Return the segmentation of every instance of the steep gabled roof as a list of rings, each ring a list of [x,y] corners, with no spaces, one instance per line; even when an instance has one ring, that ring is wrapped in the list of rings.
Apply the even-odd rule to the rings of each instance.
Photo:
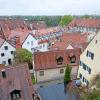
[[[5,41],[4,39],[0,38],[0,48],[2,46]]]

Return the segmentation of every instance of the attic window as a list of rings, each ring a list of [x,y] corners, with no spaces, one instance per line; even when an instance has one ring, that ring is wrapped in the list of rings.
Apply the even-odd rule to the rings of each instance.
[[[70,63],[75,63],[76,61],[76,56],[69,57],[70,59]]]
[[[63,56],[62,58],[61,56],[57,58],[57,65],[62,65],[63,63]]]
[[[18,90],[15,90],[10,93],[11,97],[11,100],[16,100],[20,98],[21,98],[21,93],[20,92],[22,91]]]
[[[2,71],[2,77],[5,78],[6,78],[6,72],[4,68]]]

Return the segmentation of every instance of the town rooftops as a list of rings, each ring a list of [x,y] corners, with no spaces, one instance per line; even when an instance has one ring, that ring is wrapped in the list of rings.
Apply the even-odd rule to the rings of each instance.
[[[73,50],[58,50],[43,52],[38,52],[33,54],[34,62],[34,66],[35,70],[41,70],[52,69],[59,68],[68,64],[70,64],[70,57],[75,56],[76,61],[75,64],[76,66],[78,64],[80,55],[81,54],[81,50],[79,49],[75,49]],[[59,58],[63,59],[63,61],[61,65],[58,65],[57,63],[57,59],[59,59]]]
[[[78,48],[79,45],[83,43],[86,43],[87,41],[87,35],[85,32],[84,34],[78,33],[65,33],[62,35],[63,36],[59,38],[55,41],[51,41],[51,46],[48,48],[51,50],[55,49],[62,50],[66,50],[66,48],[70,45],[74,48]],[[52,45],[52,43],[53,43],[53,44]]]
[[[36,37],[47,35],[52,34],[56,32],[59,32],[60,30],[60,28],[56,27],[50,27],[52,28],[48,28],[37,30],[35,34]]]
[[[70,22],[68,26],[76,27],[77,26],[91,28],[96,28],[100,29],[100,19],[74,19],[71,23]]]
[[[22,91],[22,95],[21,100],[32,100],[32,95],[34,92],[32,84],[31,77],[29,71],[28,66],[27,64],[23,64],[21,65],[16,66],[12,67],[14,66],[4,67],[0,68],[0,94],[0,98],[2,98],[2,100],[11,100],[10,97],[10,92],[11,94],[14,90],[18,90]],[[3,92],[1,92],[2,89]]]

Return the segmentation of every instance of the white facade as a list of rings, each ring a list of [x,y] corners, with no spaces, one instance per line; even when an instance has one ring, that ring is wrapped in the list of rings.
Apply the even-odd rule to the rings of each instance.
[[[13,58],[14,58],[13,54],[15,50],[15,48],[7,42],[5,41],[1,47],[0,48],[0,64],[4,64],[6,66],[12,64]]]
[[[38,44],[38,50],[42,52],[48,51],[48,43],[46,42],[44,43]]]
[[[99,73],[100,73],[100,32],[99,32],[90,43],[84,52],[81,54],[80,59],[80,63],[78,73],[78,78],[80,78],[83,84],[88,85],[90,82],[91,84],[91,79],[96,75]]]
[[[22,45],[22,48],[24,48],[31,52],[32,53],[39,51],[43,52],[48,51],[48,43],[47,42],[43,43],[40,44],[39,41],[39,39],[34,38],[30,33],[29,35]]]
[[[35,52],[35,49],[38,45],[38,40],[36,40],[30,33],[27,38],[23,44],[22,43],[22,48],[24,48],[31,52],[31,53]]]

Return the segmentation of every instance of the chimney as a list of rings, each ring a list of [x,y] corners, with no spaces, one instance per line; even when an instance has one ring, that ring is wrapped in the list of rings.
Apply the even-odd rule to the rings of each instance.
[[[16,39],[15,47],[17,48],[21,48],[20,39],[19,35],[18,37],[17,35],[15,39]]]

